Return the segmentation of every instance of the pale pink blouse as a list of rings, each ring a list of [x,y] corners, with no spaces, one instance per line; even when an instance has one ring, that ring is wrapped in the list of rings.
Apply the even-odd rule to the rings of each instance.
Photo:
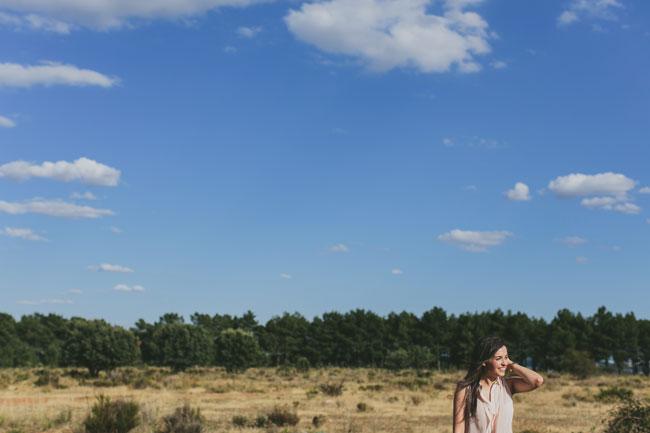
[[[514,410],[512,396],[510,388],[505,379],[499,377],[496,382],[492,385],[488,396],[486,392],[481,392],[477,402],[477,407],[476,416],[471,418],[469,424],[469,430],[465,433],[512,433],[512,422]]]

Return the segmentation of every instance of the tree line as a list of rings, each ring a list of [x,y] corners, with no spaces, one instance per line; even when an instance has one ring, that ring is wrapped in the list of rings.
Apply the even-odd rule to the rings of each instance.
[[[491,311],[451,315],[436,306],[419,316],[408,312],[394,313],[382,316],[360,308],[346,313],[329,312],[309,320],[298,313],[285,313],[260,324],[251,311],[240,316],[194,313],[188,322],[178,314],[168,313],[152,324],[140,319],[129,330],[102,320],[89,320],[78,317],[67,318],[54,314],[29,314],[18,319],[0,312],[0,367],[46,366],[53,367],[86,367],[92,375],[121,366],[149,365],[169,367],[178,371],[194,366],[221,366],[233,372],[255,366],[287,366],[301,369],[321,366],[438,369],[465,369],[477,340],[488,335],[499,335],[507,342],[510,357],[537,370],[554,370],[586,375],[598,368],[619,373],[626,371],[650,375],[650,320],[636,318],[633,313],[613,313],[602,307],[589,317],[562,308],[550,322],[518,312]]]

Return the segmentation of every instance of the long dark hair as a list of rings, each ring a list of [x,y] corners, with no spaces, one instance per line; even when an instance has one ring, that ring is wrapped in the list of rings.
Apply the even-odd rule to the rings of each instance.
[[[466,374],[463,380],[458,383],[457,392],[466,387],[464,413],[465,430],[467,431],[469,427],[469,420],[476,415],[477,403],[480,391],[480,381],[485,375],[487,368],[484,364],[502,347],[507,344],[501,338],[494,336],[490,336],[480,340],[476,346]]]

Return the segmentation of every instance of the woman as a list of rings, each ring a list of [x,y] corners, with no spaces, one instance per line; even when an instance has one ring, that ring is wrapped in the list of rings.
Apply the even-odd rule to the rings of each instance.
[[[487,337],[480,341],[472,363],[464,379],[458,383],[454,398],[453,421],[453,433],[512,433],[513,402],[512,394],[531,391],[543,385],[543,378],[537,373],[510,360],[504,341],[497,337]],[[505,373],[511,373],[507,378]]]

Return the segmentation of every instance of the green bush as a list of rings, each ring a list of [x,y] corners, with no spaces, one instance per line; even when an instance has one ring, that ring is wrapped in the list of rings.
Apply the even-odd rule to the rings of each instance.
[[[596,400],[607,403],[622,401],[626,401],[633,398],[633,391],[630,389],[622,387],[614,386],[601,389],[595,397]]]
[[[271,412],[267,414],[267,418],[268,422],[279,427],[290,426],[294,426],[299,423],[299,418],[296,412],[292,411],[287,407],[282,407],[276,406]]]
[[[607,423],[604,433],[645,433],[650,432],[650,405],[634,400],[627,400],[619,407],[612,411],[610,418]]]
[[[140,421],[138,416],[139,412],[139,405],[135,402],[131,401],[117,400],[113,401],[108,397],[100,395],[92,408],[90,413],[83,422],[84,428],[86,433],[127,433],[139,425]]]
[[[177,407],[173,413],[163,418],[162,425],[157,431],[157,433],[201,433],[203,430],[204,419],[198,408],[193,408],[186,404],[178,408]]]
[[[299,357],[296,361],[295,365],[296,369],[300,372],[306,372],[310,369],[310,364],[309,360],[305,357]]]

